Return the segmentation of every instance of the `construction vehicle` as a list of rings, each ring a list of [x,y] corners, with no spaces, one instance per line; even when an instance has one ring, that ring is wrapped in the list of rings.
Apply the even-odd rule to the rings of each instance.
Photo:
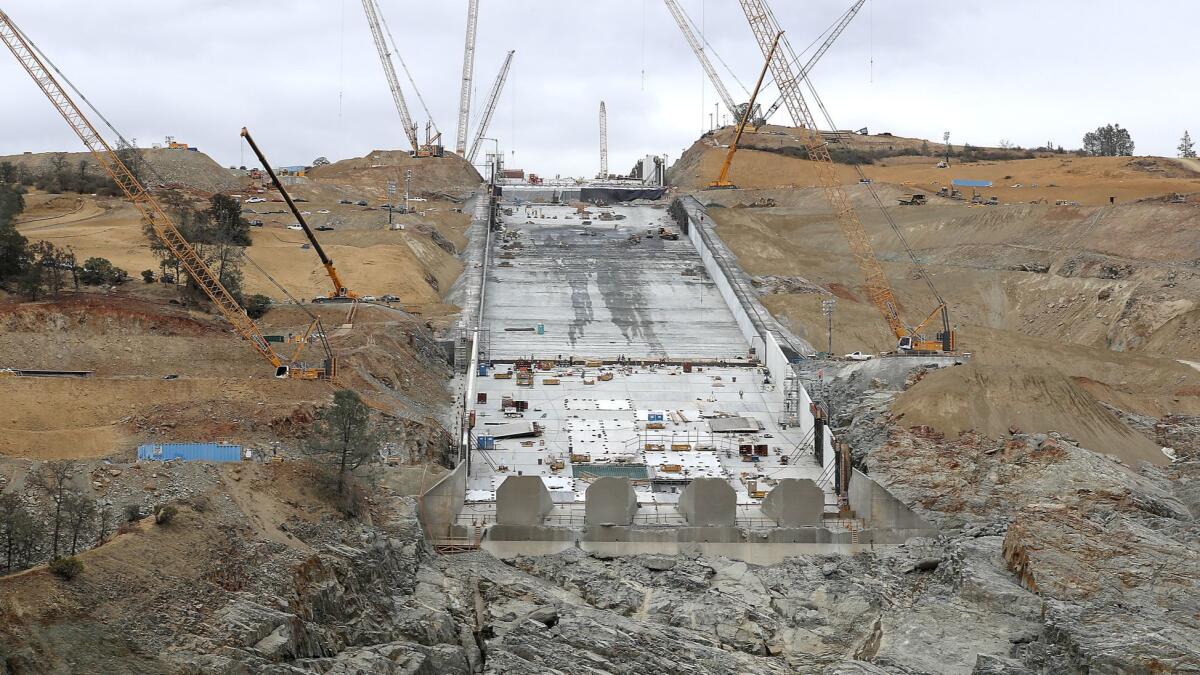
[[[469,151],[465,156],[469,163],[474,163],[488,130],[492,118],[498,103],[499,97],[508,75],[515,51],[510,49],[502,65],[499,73],[494,83],[474,138]]]
[[[947,306],[919,259],[870,183],[864,185],[937,301],[937,305],[924,321],[914,326],[907,323],[900,316],[898,302],[862,223],[842,183],[825,139],[819,130],[815,117],[800,90],[801,81],[806,82],[830,129],[838,130],[803,71],[798,77],[789,66],[798,59],[786,38],[782,37],[778,22],[765,0],[738,0],[762,52],[768,60],[772,73],[810,160],[852,254],[864,276],[864,291],[879,310],[897,340],[898,352],[913,354],[936,354],[953,353],[956,348],[954,332],[951,328]],[[926,337],[923,330],[935,316],[940,316],[942,328],[932,339]],[[855,167],[861,178],[866,178],[859,167]]]
[[[264,170],[298,222],[313,248],[317,253],[334,287],[334,291],[328,298],[334,300],[338,299],[355,300],[359,295],[352,291],[342,282],[332,260],[327,256],[303,215],[279,179],[261,150],[257,145],[247,129],[243,127],[240,134],[247,142],[262,165]]]
[[[275,367],[276,377],[299,379],[330,379],[335,377],[337,364],[317,320],[309,329],[309,334],[316,330],[325,349],[325,357],[321,366],[311,366],[299,361],[300,349],[289,360],[278,354],[210,267],[204,261],[182,235],[168,214],[107,143],[47,67],[40,52],[12,21],[4,11],[0,9],[0,38],[5,44],[92,154],[96,161],[138,211],[173,258],[177,259],[190,277],[240,336]]]
[[[706,189],[736,189],[736,185],[729,181],[728,177],[734,155],[743,134],[750,120],[750,115],[773,56],[778,46],[782,33],[778,33],[767,54],[763,66],[753,91],[748,105],[742,116],[733,140],[730,144],[719,175],[717,179],[709,184]]]

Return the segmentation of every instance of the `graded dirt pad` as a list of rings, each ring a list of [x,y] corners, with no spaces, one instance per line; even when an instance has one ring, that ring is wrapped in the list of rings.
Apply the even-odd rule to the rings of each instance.
[[[275,379],[273,367],[217,319],[156,300],[80,293],[55,302],[0,305],[0,324],[6,338],[0,342],[0,367],[96,371],[92,377],[81,379],[0,377],[0,398],[6,402],[0,417],[7,433],[0,437],[0,455],[32,459],[128,456],[139,443],[223,441],[251,446],[294,434],[311,421],[314,408],[327,404],[335,390],[331,383]],[[345,317],[347,306],[315,306],[342,366],[340,379],[395,415],[416,420],[436,419],[447,400],[444,362],[410,344],[408,334],[423,332],[420,321],[396,310],[366,306],[359,309],[354,328],[346,335],[333,334]],[[259,324],[265,334],[301,335],[312,319],[296,308],[273,310]],[[309,345],[304,358],[320,359],[320,347]],[[277,351],[288,357],[296,345],[277,344]]]
[[[139,151],[145,161],[153,167],[154,172],[146,171],[145,181],[153,188],[160,178],[164,184],[188,188],[204,193],[212,193],[236,190],[243,184],[241,179],[202,152],[176,149],[143,149]],[[10,162],[25,167],[37,175],[49,169],[52,158],[59,153],[64,155],[67,167],[76,168],[81,161],[88,163],[91,173],[102,173],[91,154],[85,152],[41,153],[0,157],[0,162]]]

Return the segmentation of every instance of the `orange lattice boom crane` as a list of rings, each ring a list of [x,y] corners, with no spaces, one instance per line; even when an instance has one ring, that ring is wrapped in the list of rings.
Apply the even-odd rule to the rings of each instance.
[[[278,354],[218,277],[181,234],[168,214],[121,160],[47,68],[35,45],[25,36],[4,11],[0,9],[0,38],[83,142],[97,162],[139,212],[169,252],[181,265],[239,335],[276,368],[276,376],[303,379],[329,379],[335,375],[336,362],[323,338],[324,330],[318,331],[327,354],[322,367],[310,367],[293,359],[286,359]]]
[[[763,54],[767,59],[784,103],[788,109],[836,219],[846,238],[851,252],[864,276],[864,290],[880,311],[898,341],[898,350],[908,353],[947,353],[956,350],[955,334],[950,325],[947,306],[912,248],[885,209],[884,214],[936,299],[938,304],[925,320],[913,327],[901,318],[897,300],[863,225],[838,175],[827,142],[820,131],[811,109],[800,91],[800,83],[807,78],[807,73],[794,73],[790,65],[797,60],[786,37],[778,38],[781,32],[779,25],[765,0],[738,0]],[[924,335],[925,326],[940,314],[942,328],[932,340]],[[779,40],[780,49],[773,49],[774,40]],[[818,98],[816,103],[825,109]]]

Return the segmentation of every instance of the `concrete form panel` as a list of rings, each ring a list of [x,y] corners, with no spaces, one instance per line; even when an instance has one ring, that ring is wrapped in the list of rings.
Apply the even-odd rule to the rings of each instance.
[[[782,527],[797,527],[818,526],[822,524],[825,499],[825,492],[812,481],[805,479],[783,479],[767,494],[762,503],[762,511]]]
[[[622,477],[603,477],[598,479],[587,489],[585,497],[585,521],[587,525],[613,525],[626,526],[631,525],[638,507],[636,494],[629,479]]]
[[[497,504],[497,522],[502,525],[517,525],[540,526],[554,506],[549,492],[540,476],[508,476],[500,485],[496,492]]]
[[[736,506],[737,496],[732,486],[726,480],[715,478],[699,478],[689,483],[679,498],[678,509],[690,526],[697,527],[734,527],[736,519]]]

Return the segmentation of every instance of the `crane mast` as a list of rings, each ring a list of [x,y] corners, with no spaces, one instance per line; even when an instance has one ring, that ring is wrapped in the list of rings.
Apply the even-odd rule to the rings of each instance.
[[[328,378],[333,376],[336,367],[331,355],[323,369],[307,368],[286,360],[277,353],[218,277],[183,236],[152,194],[145,188],[103,138],[38,56],[34,47],[4,11],[0,9],[0,38],[88,149],[101,167],[138,211],[166,248],[239,335],[276,368],[276,376],[306,379]]]
[[[801,70],[799,78],[805,80],[815,65],[845,30],[867,0],[857,0],[854,4],[850,7],[834,25],[831,32],[805,64]],[[781,92],[780,97],[770,106],[762,117],[764,121],[769,119],[783,103],[784,99]]]
[[[819,182],[848,243],[852,255],[865,277],[864,290],[883,316],[904,351],[953,351],[955,338],[950,328],[945,302],[938,296],[939,306],[933,313],[941,312],[943,329],[936,342],[927,340],[919,333],[925,322],[914,328],[906,325],[900,316],[898,302],[861,221],[840,181],[827,144],[818,129],[815,118],[800,90],[800,80],[789,65],[796,60],[785,35],[780,41],[782,48],[771,53],[772,40],[781,32],[778,22],[764,0],[738,0],[763,54],[769,60],[771,71],[795,125],[799,128],[800,139],[817,174]],[[938,294],[906,242],[906,247],[932,290]]]
[[[608,155],[607,132],[607,124],[606,105],[604,101],[601,101],[599,111],[600,135],[600,172],[598,176],[602,181],[608,179]]]
[[[418,127],[413,121],[406,101],[400,86],[380,21],[380,11],[375,0],[362,0],[362,4],[387,81],[406,136],[414,154],[418,153],[421,147],[418,137]]]
[[[737,105],[706,54],[702,45],[690,27],[686,15],[676,0],[663,0],[679,27],[689,46],[693,51],[714,88],[734,119],[740,119],[743,115],[743,106]]]
[[[478,0],[468,0],[468,10],[464,53],[463,68],[456,146],[456,152],[461,156],[465,156],[471,99],[471,90],[475,57],[475,50],[478,14]]]
[[[489,95],[488,101],[471,146],[470,151],[466,156],[469,163],[473,164],[486,134],[499,99],[500,94],[506,81],[515,50],[510,50],[507,55]]]

